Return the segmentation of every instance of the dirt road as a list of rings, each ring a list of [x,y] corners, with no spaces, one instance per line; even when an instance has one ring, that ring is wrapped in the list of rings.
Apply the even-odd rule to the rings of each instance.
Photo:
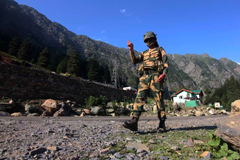
[[[124,121],[130,119],[130,117],[124,116],[119,117],[103,116],[93,116],[77,117],[73,117],[69,116],[63,117],[25,117],[24,116],[20,117],[2,116],[1,115],[0,120],[12,120],[31,121],[39,121],[43,120],[62,121],[80,121],[78,120],[87,121]],[[194,120],[199,119],[199,120],[208,119],[213,119],[223,117],[229,117],[226,115],[214,115],[210,116],[199,116],[181,117],[168,117],[167,120],[168,121]],[[140,119],[140,121],[158,121],[158,120],[157,116],[142,116]]]

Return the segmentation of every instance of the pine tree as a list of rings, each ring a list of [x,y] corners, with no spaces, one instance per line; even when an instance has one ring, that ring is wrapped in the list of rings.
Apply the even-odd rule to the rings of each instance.
[[[67,48],[67,54],[66,52],[67,56],[71,56],[71,53],[72,55],[75,51],[74,47],[72,45],[68,45]]]
[[[91,59],[88,61],[87,70],[88,68],[88,73],[87,75],[89,80],[94,81],[98,81],[99,77],[99,72],[98,74],[99,70],[99,64],[95,59]]]
[[[28,60],[29,56],[30,58],[31,50],[31,41],[30,43],[29,39],[25,39],[22,45],[21,44],[21,48],[19,50],[18,54],[18,58],[21,60]]]
[[[47,68],[49,66],[50,62],[50,56],[48,48],[46,48],[48,47],[44,48],[40,54],[40,56],[39,56],[37,64],[42,67]]]
[[[67,67],[68,59],[67,55],[58,65],[56,71],[56,72],[60,74],[61,73],[66,73],[67,71]]]
[[[105,66],[104,68],[104,72],[103,79],[104,83],[110,83],[111,81],[111,77],[110,72],[108,66]]]
[[[16,37],[12,39],[9,43],[8,53],[11,55],[16,56],[18,55],[18,52],[21,46],[21,40],[17,37]]]
[[[208,88],[206,88],[204,92],[204,93],[208,95],[211,94],[211,90]]]
[[[68,61],[67,66],[67,71],[69,74],[73,74],[77,76],[81,75],[80,74],[80,59],[78,54],[76,50],[71,54],[71,55]]]

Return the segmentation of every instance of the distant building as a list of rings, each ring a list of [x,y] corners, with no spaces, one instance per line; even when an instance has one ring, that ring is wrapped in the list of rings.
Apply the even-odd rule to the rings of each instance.
[[[137,93],[137,89],[134,88],[129,86],[130,87],[123,87],[123,90]]]
[[[197,101],[202,102],[203,94],[202,90],[192,90],[192,91],[184,89],[182,89],[177,92],[172,94],[171,97],[172,98],[174,103],[186,103],[188,101]]]

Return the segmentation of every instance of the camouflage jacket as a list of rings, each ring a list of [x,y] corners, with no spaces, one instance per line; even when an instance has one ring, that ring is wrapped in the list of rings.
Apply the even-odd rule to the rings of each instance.
[[[143,62],[139,67],[139,73],[140,73],[147,69],[153,70],[158,72],[161,74],[164,72],[166,75],[168,71],[168,59],[165,50],[161,47],[157,47],[153,49],[148,49],[143,52],[137,57],[135,56],[134,52],[132,52],[130,53],[131,57],[131,61],[135,64],[138,63]]]

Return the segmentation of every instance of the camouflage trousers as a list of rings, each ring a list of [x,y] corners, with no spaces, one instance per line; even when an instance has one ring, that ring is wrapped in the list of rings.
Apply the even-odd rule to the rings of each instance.
[[[158,73],[153,73],[151,74],[144,74],[139,80],[138,90],[133,107],[133,111],[131,115],[132,116],[138,118],[139,118],[143,110],[143,107],[145,103],[150,92],[152,93],[152,97],[153,96],[157,106],[158,110],[158,118],[164,120],[166,119],[164,102],[163,99],[164,97],[163,82],[157,82],[159,75]]]

